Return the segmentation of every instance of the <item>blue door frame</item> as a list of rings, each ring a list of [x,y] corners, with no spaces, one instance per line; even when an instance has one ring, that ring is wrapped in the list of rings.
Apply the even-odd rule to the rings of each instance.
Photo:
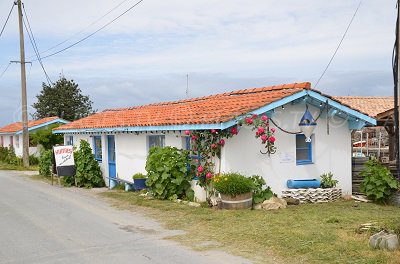
[[[108,155],[108,164],[109,178],[116,178],[116,163],[115,142],[115,138],[113,135],[109,135],[107,136],[108,148],[107,147]]]

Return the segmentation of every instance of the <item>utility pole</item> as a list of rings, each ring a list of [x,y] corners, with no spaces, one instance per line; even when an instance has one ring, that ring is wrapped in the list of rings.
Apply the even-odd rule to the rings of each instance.
[[[26,81],[25,56],[24,43],[23,26],[22,9],[22,5],[21,0],[17,0],[14,2],[18,7],[19,32],[20,36],[20,53],[21,75],[21,83],[22,105],[22,128],[23,134],[22,132],[23,140],[23,167],[29,167],[29,138],[28,123],[27,102]]]

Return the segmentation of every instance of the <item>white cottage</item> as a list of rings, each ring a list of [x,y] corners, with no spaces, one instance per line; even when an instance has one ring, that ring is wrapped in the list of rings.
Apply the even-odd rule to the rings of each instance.
[[[0,147],[13,147],[16,155],[21,157],[23,152],[22,122],[15,122],[0,128]],[[51,125],[56,124],[66,124],[70,122],[56,116],[54,117],[49,117],[37,120],[32,120],[28,122],[28,132],[33,133],[38,130],[47,128]],[[29,146],[29,154],[39,156],[39,149],[35,146]]]
[[[289,179],[316,179],[323,173],[332,172],[344,194],[351,194],[352,189],[351,172],[351,131],[369,125],[375,125],[376,121],[368,115],[355,110],[311,88],[311,84],[306,82],[242,90],[178,101],[153,104],[128,108],[110,109],[59,127],[53,133],[64,133],[66,141],[73,141],[77,147],[82,139],[90,143],[95,155],[101,166],[104,177],[117,177],[130,181],[133,174],[139,172],[146,173],[145,164],[149,148],[153,146],[173,146],[186,149],[190,143],[184,131],[191,130],[229,129],[234,126],[247,114],[268,115],[274,122],[276,141],[277,152],[271,156],[259,152],[265,148],[254,135],[254,131],[245,126],[239,127],[239,134],[228,139],[222,150],[221,163],[221,172],[238,172],[248,175],[261,175],[276,194],[281,195]],[[305,142],[305,137],[300,132],[299,123],[307,106],[317,123],[310,142]]]

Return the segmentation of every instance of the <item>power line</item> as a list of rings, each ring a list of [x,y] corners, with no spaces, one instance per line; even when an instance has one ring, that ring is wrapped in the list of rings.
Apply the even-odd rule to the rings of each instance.
[[[1,36],[2,35],[7,24],[9,20],[11,14],[15,5],[14,3],[13,3],[10,11],[5,22],[5,24],[4,24],[0,33],[0,38]]]
[[[111,24],[124,15],[130,11],[142,2],[145,0],[141,0],[137,2],[125,11],[112,20],[101,27],[97,30],[78,41],[58,51],[42,57],[40,58],[43,59],[48,58],[58,54],[71,48],[84,41],[97,33]],[[34,60],[32,61],[37,61],[38,59]]]
[[[25,17],[25,18],[23,21],[24,26],[28,34],[29,39],[32,46],[34,50],[38,60],[45,75],[49,85],[51,85],[52,82],[46,71],[41,58],[40,57],[38,48],[32,31],[26,11],[23,4],[23,10]],[[25,19],[27,22],[28,23],[25,23]],[[27,25],[25,24],[28,24],[28,28],[27,29]]]
[[[9,62],[9,63],[4,70],[0,75],[0,79],[1,79],[10,66],[11,64],[11,62]]]
[[[13,3],[10,11],[4,25],[3,25],[2,29],[0,33],[0,37],[1,37],[8,22],[11,14],[15,5],[14,3]]]
[[[349,23],[339,43],[330,60],[323,72],[316,83],[314,87],[314,88],[318,88],[317,87],[320,81],[323,77],[328,69],[333,60],[341,45],[356,15],[361,5],[363,0],[360,0],[360,1]]]
[[[72,39],[76,36],[83,32],[92,26],[96,24],[105,17],[111,13],[123,4],[128,1],[131,1],[129,0],[125,0],[121,2],[113,8],[99,18],[84,28],[78,32],[72,35],[63,41],[41,52],[40,54],[43,54],[58,47],[63,44]],[[36,57],[34,56],[35,55],[31,56],[28,58]]]

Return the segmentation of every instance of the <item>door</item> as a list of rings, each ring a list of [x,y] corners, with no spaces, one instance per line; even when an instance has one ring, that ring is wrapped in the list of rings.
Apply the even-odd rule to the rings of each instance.
[[[109,178],[115,178],[116,176],[116,163],[115,144],[115,138],[113,135],[109,135],[108,137],[107,135],[108,147],[108,162],[109,174]]]

